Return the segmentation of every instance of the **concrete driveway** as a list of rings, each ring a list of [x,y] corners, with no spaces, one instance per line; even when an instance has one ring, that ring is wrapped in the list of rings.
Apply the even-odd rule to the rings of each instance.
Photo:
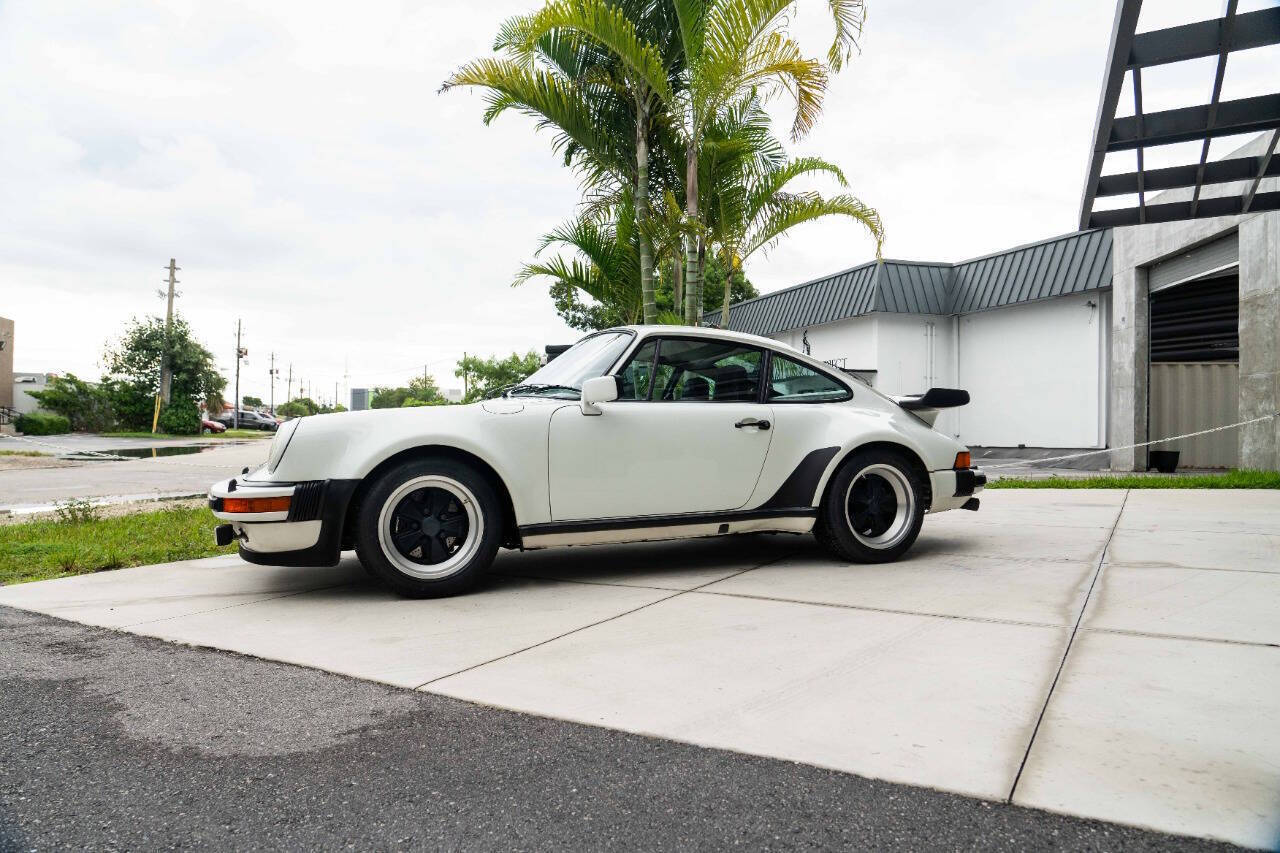
[[[401,600],[368,583],[354,559],[330,569],[267,569],[230,557],[124,570],[0,589],[0,603],[173,641],[220,648],[523,711],[1079,815],[1268,848],[1280,842],[1280,510],[1280,492],[1032,490],[988,492],[981,511],[932,517],[909,559],[890,566],[840,565],[805,538],[775,536],[502,554],[490,583],[470,596],[434,601]]]

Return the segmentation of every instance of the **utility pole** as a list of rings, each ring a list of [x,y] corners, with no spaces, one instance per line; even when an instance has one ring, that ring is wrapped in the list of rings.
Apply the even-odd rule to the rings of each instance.
[[[168,273],[167,304],[164,341],[164,350],[162,354],[162,359],[160,383],[160,396],[163,404],[168,406],[171,396],[171,332],[176,281],[176,271],[181,268],[176,267],[176,260],[171,258],[170,262],[167,267]]]
[[[464,350],[462,363],[463,367],[463,372],[462,377],[464,385],[463,396],[464,401],[467,399],[469,391],[468,386],[468,374],[465,366],[467,357],[467,353]]]
[[[236,349],[235,388],[235,399],[233,405],[233,428],[238,429],[239,425],[240,387],[240,366],[241,360],[247,356],[247,350],[241,346],[241,320],[237,319]]]
[[[336,409],[338,403],[338,394],[339,382],[335,380],[334,387],[334,408]]]
[[[292,363],[290,363],[288,370],[286,402],[292,400],[291,391],[293,379],[292,370]]]
[[[274,366],[274,352],[270,352],[270,359],[269,375],[270,379],[270,411],[273,417],[275,416],[274,407],[274,384],[279,371]]]

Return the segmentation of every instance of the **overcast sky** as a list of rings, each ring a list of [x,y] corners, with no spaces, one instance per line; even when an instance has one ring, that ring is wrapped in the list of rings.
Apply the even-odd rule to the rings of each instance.
[[[509,285],[542,233],[570,215],[578,198],[575,181],[550,152],[550,138],[513,113],[484,128],[479,93],[436,91],[452,68],[487,51],[502,18],[532,8],[536,0],[364,0],[360,3],[84,2],[0,0],[0,314],[16,319],[16,370],[72,372],[96,378],[104,345],[135,315],[164,312],[157,294],[170,256],[181,265],[178,307],[231,377],[236,319],[242,317],[248,357],[240,390],[267,398],[268,353],[324,398],[349,387],[403,383],[427,366],[444,387],[458,387],[452,368],[461,353],[504,354],[575,339],[553,312],[544,284]],[[1115,2],[914,2],[872,0],[861,52],[831,84],[822,123],[792,150],[822,155],[844,167],[855,193],[882,213],[888,233],[886,257],[955,261],[1073,230]],[[798,229],[769,255],[751,258],[747,273],[762,291],[774,290],[863,262],[874,256],[872,243],[850,224],[820,223]],[[1211,61],[1144,75],[1144,104],[1149,111],[1209,99]],[[1274,91],[1276,55],[1252,51],[1231,60],[1224,98]],[[1219,0],[1148,0],[1140,30],[1217,16]],[[803,0],[792,26],[810,53],[823,54],[828,36],[822,0]],[[1168,151],[1149,158],[1151,165],[1192,160],[1197,152]],[[1274,3],[1245,0],[1242,11]]]

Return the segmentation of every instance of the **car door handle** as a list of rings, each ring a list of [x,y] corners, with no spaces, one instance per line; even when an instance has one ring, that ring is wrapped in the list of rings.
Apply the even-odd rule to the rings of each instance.
[[[769,430],[771,425],[769,420],[760,420],[753,418],[746,418],[735,423],[735,428],[756,427],[761,430]]]

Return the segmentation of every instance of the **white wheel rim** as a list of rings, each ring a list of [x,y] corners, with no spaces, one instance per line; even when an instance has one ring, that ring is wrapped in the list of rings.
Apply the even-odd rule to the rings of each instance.
[[[905,474],[889,464],[876,463],[865,467],[852,479],[844,497],[844,515],[849,530],[861,544],[872,549],[883,550],[893,548],[903,540],[910,531],[915,513],[915,494]],[[863,498],[872,497],[875,508],[869,511]]]
[[[468,563],[478,550],[484,534],[484,520],[474,495],[464,484],[443,475],[424,475],[405,482],[388,497],[381,508],[378,521],[378,538],[382,552],[397,569],[408,576],[425,580],[439,580],[457,573]],[[466,531],[447,558],[435,563],[415,561],[398,548],[393,537],[409,531],[397,529],[403,524],[403,513],[397,519],[397,509],[417,491],[432,489],[449,494],[466,519]],[[433,531],[427,535],[438,535]]]

